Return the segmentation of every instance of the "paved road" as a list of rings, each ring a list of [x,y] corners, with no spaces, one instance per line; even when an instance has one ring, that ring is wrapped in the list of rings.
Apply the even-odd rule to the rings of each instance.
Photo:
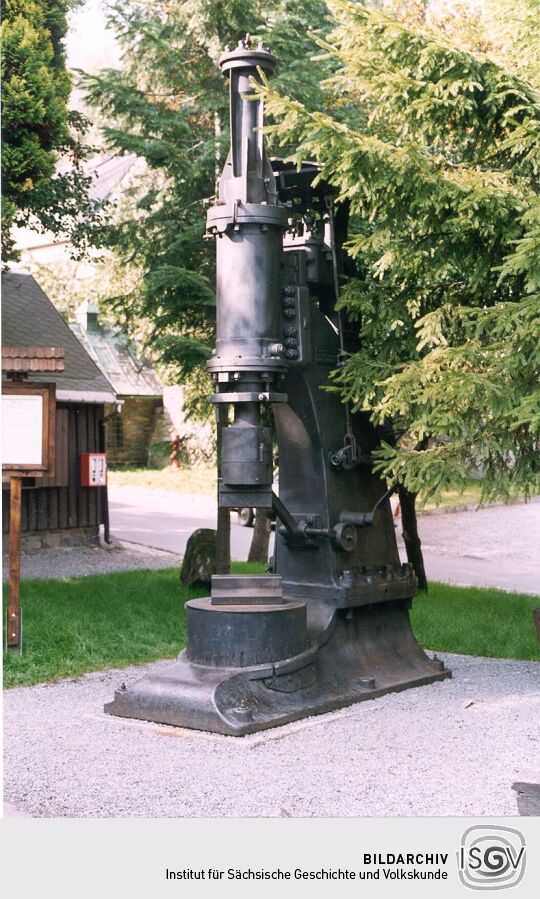
[[[540,498],[526,504],[493,506],[482,510],[428,515],[420,518],[420,531],[428,577],[433,580],[465,585],[490,586],[530,593],[540,594]],[[216,527],[216,510],[213,498],[142,488],[110,487],[111,532],[120,539],[183,554],[188,537],[198,527]],[[231,533],[232,555],[234,559],[246,559],[253,531],[237,524],[233,513]],[[400,540],[400,552],[404,560],[405,554]]]
[[[143,544],[183,555],[188,538],[196,528],[216,528],[217,522],[216,502],[212,497],[145,488],[109,487],[110,518],[112,534],[122,540]],[[233,560],[245,560],[249,551],[253,531],[236,523],[236,513],[231,514],[231,549]]]
[[[454,512],[424,516],[420,519],[419,526],[428,578],[445,582],[467,585],[489,586],[529,593],[540,594],[540,502],[537,498],[528,504],[500,505],[474,511]]]

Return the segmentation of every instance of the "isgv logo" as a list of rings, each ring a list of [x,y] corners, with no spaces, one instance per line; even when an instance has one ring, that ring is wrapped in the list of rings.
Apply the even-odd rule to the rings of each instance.
[[[467,829],[463,835],[460,848],[457,854],[459,874],[462,884],[472,889],[502,889],[514,886],[520,882],[524,876],[526,860],[526,847],[523,835],[517,830],[501,826],[491,826],[477,825]]]

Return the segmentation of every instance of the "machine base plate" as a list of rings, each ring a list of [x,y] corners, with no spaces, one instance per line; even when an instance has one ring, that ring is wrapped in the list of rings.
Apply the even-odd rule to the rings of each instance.
[[[390,603],[383,605],[336,611],[324,643],[318,646],[314,637],[311,649],[294,659],[248,668],[224,668],[190,663],[183,652],[175,664],[164,667],[162,672],[145,676],[127,688],[116,691],[114,699],[104,707],[108,714],[235,736],[241,736],[378,697],[387,693],[425,685],[451,677],[451,673],[438,659],[430,659],[417,643],[411,629],[406,604]]]

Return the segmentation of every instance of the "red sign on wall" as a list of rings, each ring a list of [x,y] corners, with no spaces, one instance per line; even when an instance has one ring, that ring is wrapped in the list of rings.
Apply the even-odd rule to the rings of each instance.
[[[80,457],[80,485],[86,487],[101,487],[106,486],[107,480],[107,457],[106,453],[83,453]]]

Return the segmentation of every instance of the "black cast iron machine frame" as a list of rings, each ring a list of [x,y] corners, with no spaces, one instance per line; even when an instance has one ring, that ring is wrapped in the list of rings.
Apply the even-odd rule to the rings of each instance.
[[[330,374],[354,347],[336,303],[339,291],[338,260],[347,225],[347,207],[334,207],[334,190],[318,178],[318,167],[310,162],[297,167],[268,159],[262,130],[263,108],[254,88],[261,71],[270,77],[277,61],[263,44],[253,48],[247,40],[223,54],[219,62],[230,87],[231,146],[207,220],[207,232],[216,242],[217,300],[216,346],[208,366],[216,387],[211,400],[218,407],[223,428],[219,504],[223,507],[275,508],[277,519],[275,550],[269,575],[213,576],[210,597],[187,602],[187,645],[175,664],[117,691],[105,710],[112,714],[233,735],[241,735],[451,676],[441,661],[428,657],[415,640],[408,616],[417,583],[411,565],[400,563],[389,499],[392,490],[371,469],[371,453],[378,441],[366,414],[352,414],[335,393],[326,390]],[[279,456],[279,497],[272,492],[274,430]],[[273,430],[263,412],[265,406],[273,411]]]

